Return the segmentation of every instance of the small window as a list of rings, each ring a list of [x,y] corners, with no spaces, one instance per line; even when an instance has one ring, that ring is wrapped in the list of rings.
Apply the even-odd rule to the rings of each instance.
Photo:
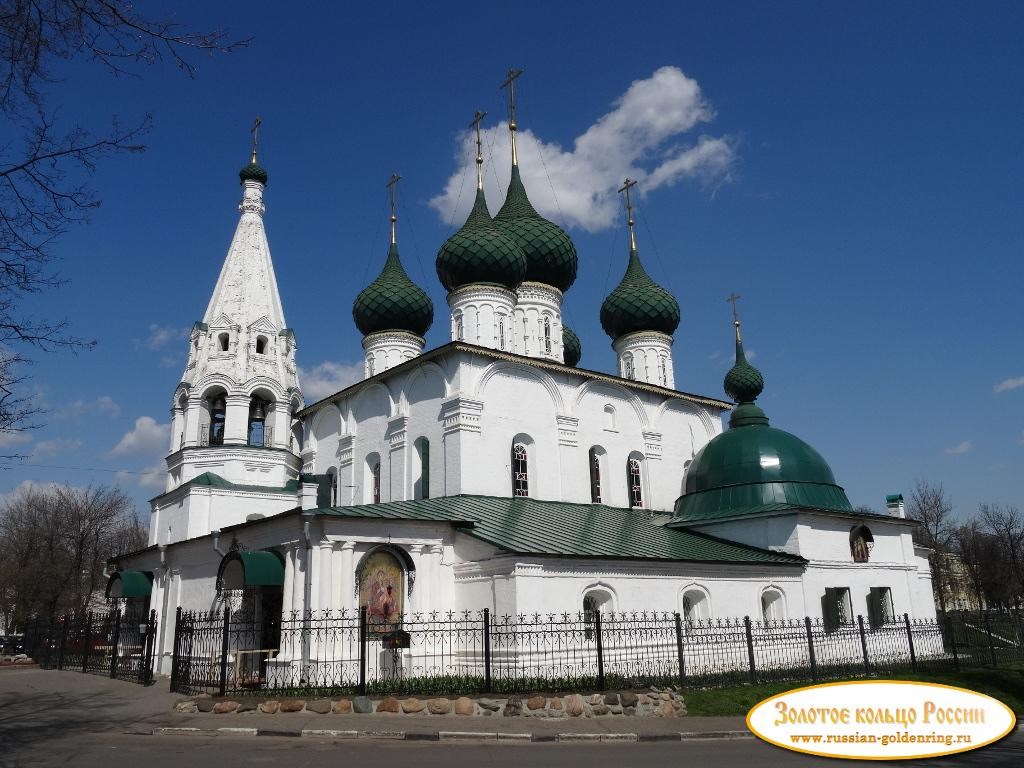
[[[528,459],[528,450],[525,444],[517,442],[513,445],[512,452],[513,488],[513,495],[523,497],[529,496]]]
[[[689,589],[684,594],[682,600],[683,618],[688,622],[692,623],[709,619],[710,615],[710,609],[708,597],[701,589]]]
[[[456,339],[460,341],[464,340],[464,331],[463,316],[460,312],[455,317],[455,331]]]
[[[592,503],[602,503],[601,471],[601,457],[596,447],[592,447],[589,452],[589,462]]]
[[[778,589],[770,588],[761,593],[761,603],[762,617],[764,621],[775,621],[785,619],[785,614],[782,594]]]
[[[870,552],[873,547],[873,537],[869,529],[863,525],[858,525],[851,530],[850,537],[850,550],[853,561],[857,563],[864,563],[869,562]]]
[[[844,587],[826,588],[823,600],[823,618],[825,631],[834,631],[842,626],[852,624],[853,618],[852,605],[849,588]]]
[[[660,385],[667,388],[668,383],[667,372],[667,368],[666,361],[665,357],[660,357],[659,368]]]
[[[498,330],[499,350],[505,350],[506,346],[505,335],[505,331],[504,316],[500,316],[498,322]]]
[[[642,486],[642,475],[641,464],[639,460],[631,457],[627,462],[629,497],[630,507],[643,507]]]
[[[257,354],[262,355],[266,354],[267,342],[267,338],[261,335],[257,337],[255,350]]]
[[[585,627],[585,638],[589,640],[593,639],[598,616],[598,612],[603,613],[613,610],[613,602],[612,595],[604,589],[592,589],[585,594],[582,602],[583,616]]]
[[[544,335],[545,353],[551,353],[552,348],[551,339],[551,325],[549,317],[544,317]]]
[[[868,597],[869,623],[873,629],[895,621],[895,614],[892,600],[891,589],[887,587],[871,587]]]
[[[366,457],[365,470],[364,493],[363,491],[364,503],[380,503],[381,499],[381,462],[379,454],[375,453],[371,453]]]
[[[633,357],[631,353],[628,353],[623,356],[623,377],[632,380],[634,376]]]
[[[418,463],[418,478],[414,481],[413,494],[413,499],[425,499],[430,498],[430,487],[429,483],[430,467],[430,446],[429,441],[426,437],[421,437],[414,442],[414,449]]]
[[[603,410],[605,418],[605,423],[604,428],[608,430],[615,430],[616,426],[615,408],[612,405],[608,404],[604,406]]]
[[[380,462],[378,459],[371,467],[372,493],[372,503],[380,503],[381,499],[381,484],[380,477],[381,473]]]
[[[218,335],[218,345],[220,351],[228,351],[229,345],[230,337],[228,333],[225,332]]]

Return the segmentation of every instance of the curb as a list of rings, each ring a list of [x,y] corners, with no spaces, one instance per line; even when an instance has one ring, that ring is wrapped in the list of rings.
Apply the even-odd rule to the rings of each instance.
[[[483,741],[517,743],[589,742],[594,743],[679,742],[702,740],[720,740],[751,739],[755,736],[747,731],[735,730],[729,731],[684,732],[657,734],[617,733],[572,733],[544,734],[459,731],[413,732],[380,730],[372,731],[321,729],[286,730],[276,729],[234,728],[203,729],[192,727],[164,727],[152,729],[151,736],[225,736],[298,737],[343,740],[367,739],[376,740],[434,741],[451,742]]]

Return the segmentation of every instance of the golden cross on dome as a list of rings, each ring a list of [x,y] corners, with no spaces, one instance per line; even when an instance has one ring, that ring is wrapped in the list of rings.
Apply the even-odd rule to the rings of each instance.
[[[517,70],[510,67],[507,79],[502,83],[499,89],[503,89],[507,87],[509,91],[509,128],[511,133],[512,149],[512,164],[517,166],[517,154],[515,136],[516,129],[514,81],[523,74],[523,70]]]
[[[629,228],[630,242],[631,250],[636,250],[636,243],[634,229],[634,220],[632,214],[633,209],[630,190],[639,182],[626,178],[623,186],[617,191],[620,193],[625,192],[626,197],[627,219],[627,223]]]
[[[477,148],[476,160],[477,170],[477,186],[478,190],[483,190],[483,179],[482,168],[483,162],[480,123],[487,113],[484,111],[477,110],[469,126],[475,129],[476,142]]]
[[[396,195],[397,183],[401,178],[397,173],[393,173],[386,185],[390,190],[390,206],[391,212],[390,216],[391,232],[391,244],[396,245],[396,224],[397,220],[396,213]]]
[[[726,299],[727,303],[731,303],[733,308],[733,322],[737,341],[740,341],[740,321],[738,316],[737,303],[741,296],[734,292]]]
[[[259,116],[256,116],[251,130],[252,136],[252,150],[251,163],[255,164],[257,160],[258,131],[262,121]]]

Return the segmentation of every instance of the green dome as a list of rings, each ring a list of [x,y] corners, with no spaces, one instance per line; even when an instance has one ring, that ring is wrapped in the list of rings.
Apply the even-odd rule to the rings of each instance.
[[[739,403],[730,419],[729,429],[711,440],[695,456],[686,473],[685,493],[675,504],[674,520],[684,522],[801,508],[820,509],[851,513],[852,507],[843,489],[837,485],[831,468],[818,452],[795,435],[769,426],[768,416],[753,402],[763,389],[763,379],[759,371],[746,361],[737,320],[736,363],[725,377],[725,391]]]
[[[634,248],[630,252],[627,269],[620,283],[602,303],[600,314],[601,325],[607,334],[614,339],[630,333],[644,331],[656,331],[672,335],[680,323],[680,310],[678,302],[671,294],[652,280],[645,271]]]
[[[578,259],[574,245],[566,233],[556,225],[540,216],[529,201],[517,165],[513,165],[510,183],[505,202],[493,220],[497,228],[512,239],[524,253],[527,266],[525,280],[553,286],[565,293],[576,279]]]
[[[256,181],[264,185],[268,183],[268,175],[263,167],[254,162],[252,162],[239,171],[240,182],[244,182],[248,180]]]
[[[515,241],[496,227],[489,213],[483,191],[478,189],[475,203],[464,225],[446,241],[439,251],[436,260],[436,268],[439,279],[448,291],[470,284],[494,284],[515,290],[525,277],[527,269],[526,257]]]
[[[400,261],[397,246],[392,243],[383,269],[379,276],[358,295],[353,305],[353,318],[358,329],[365,335],[377,332],[393,330],[406,331],[423,337],[433,320],[433,306],[429,296],[409,278]]]
[[[576,367],[580,361],[581,355],[581,345],[578,337],[568,326],[563,326],[562,334],[563,342],[563,351],[564,363],[571,367]]]

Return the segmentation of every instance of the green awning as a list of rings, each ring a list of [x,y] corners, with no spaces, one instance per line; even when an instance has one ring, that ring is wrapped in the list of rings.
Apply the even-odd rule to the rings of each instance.
[[[282,586],[284,581],[284,566],[281,557],[272,551],[239,552],[235,551],[227,554],[222,561],[218,576],[218,588],[225,588],[224,578],[228,568],[233,562],[240,565],[242,569],[244,586]],[[238,576],[233,576],[229,581],[228,589],[235,588],[229,585]]]
[[[153,576],[152,572],[129,570],[114,573],[107,582],[106,597],[111,598],[136,598],[149,597],[151,593]]]

